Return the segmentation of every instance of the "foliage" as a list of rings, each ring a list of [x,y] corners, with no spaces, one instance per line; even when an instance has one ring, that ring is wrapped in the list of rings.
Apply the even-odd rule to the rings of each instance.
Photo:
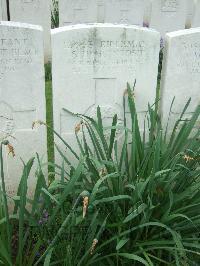
[[[53,10],[51,12],[51,24],[52,28],[56,28],[59,27],[59,13],[58,0],[52,0],[53,8]]]
[[[116,114],[113,118],[112,126],[104,128],[100,108],[97,109],[97,119],[77,114],[81,122],[75,127],[75,134],[79,148],[78,153],[53,130],[54,134],[64,143],[67,152],[63,152],[57,145],[57,152],[62,156],[62,165],[54,164],[55,174],[59,177],[47,186],[39,159],[36,173],[37,183],[33,201],[27,198],[27,181],[33,162],[32,158],[25,166],[18,192],[18,196],[13,198],[15,205],[13,213],[9,216],[6,199],[5,188],[2,181],[0,221],[0,260],[3,265],[64,265],[70,266],[105,265],[171,265],[199,265],[200,259],[200,245],[199,241],[200,219],[199,211],[200,199],[200,174],[199,167],[200,149],[199,140],[200,129],[194,130],[200,112],[199,105],[190,120],[182,120],[190,102],[186,105],[170,136],[161,126],[160,117],[153,106],[148,106],[144,134],[140,132],[135,104],[132,90],[129,86],[124,96],[124,111],[127,99],[131,120],[128,128],[129,115],[124,115],[124,126],[120,125]],[[1,176],[4,181],[3,161],[1,156]],[[12,249],[15,242],[16,248]],[[29,208],[26,207],[29,202]]]

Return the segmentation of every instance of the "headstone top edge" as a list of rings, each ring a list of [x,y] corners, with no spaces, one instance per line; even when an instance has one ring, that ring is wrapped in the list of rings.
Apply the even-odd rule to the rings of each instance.
[[[51,33],[52,35],[67,31],[77,30],[82,29],[102,28],[116,28],[129,29],[138,30],[149,33],[153,33],[159,35],[160,35],[160,33],[154,29],[150,28],[142,27],[134,25],[122,24],[104,23],[93,23],[89,24],[78,24],[67,26],[65,26],[57,28],[51,30]]]
[[[172,39],[170,38],[174,38],[176,37],[189,35],[191,34],[200,33],[200,27],[196,27],[198,28],[193,28],[181,30],[170,32],[166,34],[166,37]]]
[[[32,24],[18,22],[10,21],[0,21],[0,27],[3,26],[9,27],[24,28],[28,29],[37,30],[42,32],[43,30],[43,28],[41,26]]]

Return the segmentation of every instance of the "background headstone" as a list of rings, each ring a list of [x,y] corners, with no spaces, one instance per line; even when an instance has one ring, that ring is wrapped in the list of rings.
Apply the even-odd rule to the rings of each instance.
[[[0,139],[9,139],[15,150],[16,156],[13,158],[11,154],[7,156],[7,149],[5,152],[4,170],[6,177],[6,186],[9,194],[13,195],[18,187],[22,172],[23,164],[20,158],[26,162],[37,153],[44,157],[45,163],[47,158],[46,130],[44,126],[38,128],[32,129],[32,121],[39,120],[45,121],[46,117],[45,98],[44,66],[43,47],[43,33],[41,27],[27,24],[11,22],[1,22],[0,25]],[[29,181],[30,189],[34,187],[35,181],[34,170],[32,173],[33,177]]]
[[[0,21],[6,21],[7,19],[7,9],[6,0],[0,0]]]
[[[194,16],[193,17],[191,27],[200,27],[200,0],[195,0]]]
[[[160,45],[160,34],[156,31],[134,26],[130,26],[107,24],[95,24],[93,25],[84,25],[70,26],[52,30],[52,51],[53,96],[54,124],[55,130],[69,143],[74,147],[75,146],[74,133],[75,127],[79,120],[70,113],[62,109],[65,108],[71,112],[85,114],[95,117],[97,105],[101,106],[102,116],[105,123],[111,124],[111,119],[116,112],[121,120],[123,116],[123,96],[128,81],[132,87],[136,79],[135,97],[137,109],[139,113],[139,119],[141,122],[141,130],[143,130],[143,123],[147,108],[148,102],[154,103],[156,92],[159,51]]]
[[[162,97],[162,113],[164,125],[166,126],[171,104],[174,97],[175,97],[175,101],[172,110],[169,128],[170,131],[175,122],[179,117],[185,105],[191,96],[192,101],[184,118],[188,118],[200,102],[200,34],[200,28],[195,29],[191,29],[174,32],[166,35],[166,46],[164,52],[164,57],[163,66],[161,87]]]
[[[98,16],[100,20],[101,18],[102,15],[104,16],[104,11],[105,6],[104,5],[104,0],[59,0],[59,24],[60,26],[64,26],[82,23],[87,23],[104,22],[102,21],[98,21]],[[103,14],[99,14],[98,13],[98,8],[101,3],[101,8],[102,10],[103,7],[103,11],[101,10],[100,10]]]
[[[187,5],[186,0],[152,0],[151,13],[150,23],[150,27],[155,29],[159,31],[160,32],[162,37],[164,38],[166,33],[178,30],[185,29],[185,24],[187,12]]]
[[[106,0],[105,3],[105,17],[104,22],[109,23],[127,24],[134,25],[142,26],[143,24],[144,13],[145,5],[145,1],[143,0]]]
[[[144,12],[144,0],[84,0],[59,0],[59,10],[60,26],[64,26],[69,25],[84,23],[113,23],[138,25],[142,26],[143,22]]]
[[[44,31],[44,36],[45,56],[45,62],[49,61],[51,57],[51,47],[50,40],[51,18],[51,4],[50,0],[9,0],[10,6],[10,20],[20,22],[33,24],[42,26]]]
[[[195,7],[195,0],[187,0],[187,11],[186,24],[186,28],[190,28],[191,26],[192,20],[194,15]]]
[[[149,26],[151,11],[151,0],[146,0],[144,1],[145,3],[144,16],[143,23],[144,21],[144,26]]]

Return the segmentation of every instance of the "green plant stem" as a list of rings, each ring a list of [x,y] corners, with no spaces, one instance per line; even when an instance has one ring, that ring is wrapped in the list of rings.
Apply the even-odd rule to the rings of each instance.
[[[4,208],[6,220],[6,226],[8,242],[8,248],[10,255],[11,253],[11,234],[10,230],[9,215],[7,199],[6,194],[5,180],[4,176],[3,161],[3,145],[5,145],[5,143],[3,142],[1,142],[0,151],[0,157],[1,169],[1,173],[2,189],[3,194]]]

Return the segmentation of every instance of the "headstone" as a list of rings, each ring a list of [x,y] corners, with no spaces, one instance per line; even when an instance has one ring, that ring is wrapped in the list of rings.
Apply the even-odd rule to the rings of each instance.
[[[161,86],[162,98],[162,107],[163,123],[165,127],[167,124],[168,116],[172,102],[172,101],[175,96],[175,101],[172,107],[171,112],[171,117],[169,127],[169,131],[171,131],[176,121],[179,117],[185,105],[191,96],[192,101],[190,105],[184,118],[190,118],[191,114],[200,102],[200,34],[200,28],[191,29],[174,32],[166,34],[166,46],[164,52],[164,56],[162,78]]]
[[[195,0],[187,0],[187,11],[186,24],[186,28],[190,28],[191,26],[192,21],[193,19],[195,8]]]
[[[194,11],[195,9],[193,18],[192,20],[191,27],[195,28],[196,27],[200,27],[200,0],[195,0],[195,6]]]
[[[50,61],[51,57],[50,33],[51,25],[51,11],[50,0],[9,0],[10,12],[10,20],[20,22],[33,24],[42,26],[44,31],[44,36],[45,56],[45,62],[46,62]]]
[[[87,23],[104,22],[102,21],[98,21],[98,15],[99,17],[103,14],[98,14],[98,5],[101,4],[101,9],[103,4],[103,11],[104,9],[104,0],[76,0],[60,0],[59,3],[59,24],[60,26],[64,26],[82,23]]]
[[[76,124],[80,121],[69,112],[86,114],[96,118],[96,108],[100,105],[103,119],[106,124],[111,125],[111,119],[117,112],[120,121],[123,117],[123,97],[128,81],[132,87],[136,79],[136,87],[134,93],[142,131],[143,122],[146,112],[148,103],[154,103],[156,93],[158,62],[159,54],[160,34],[155,31],[135,26],[131,26],[107,24],[94,24],[92,25],[82,25],[70,26],[52,30],[52,46],[53,50],[52,57],[53,91],[54,125],[55,130],[69,143],[74,147],[76,142],[74,134]]]
[[[26,162],[37,153],[46,161],[47,148],[46,139],[46,131],[45,127],[41,127],[32,129],[32,125],[33,121],[40,120],[45,121],[45,94],[44,71],[43,44],[43,33],[41,27],[27,24],[12,22],[0,22],[0,140],[8,139],[13,146],[15,151],[14,159],[11,154],[7,155],[7,150],[5,150],[4,163],[4,170],[6,178],[6,185],[8,193],[12,195],[16,192],[20,179],[22,173],[23,165],[21,158]],[[34,187],[35,181],[34,170],[29,181],[30,189]]]
[[[144,21],[144,26],[148,27],[150,22],[151,8],[151,0],[145,0],[145,4],[144,15],[143,23]]]
[[[0,21],[6,21],[7,19],[7,9],[6,0],[0,0]]]
[[[144,13],[145,5],[145,1],[143,0],[106,0],[105,9],[105,22],[109,23],[113,23],[126,24],[142,26],[143,24]]]
[[[142,26],[143,22],[144,10],[144,0],[75,0],[77,1],[71,0],[60,0],[59,2],[60,26],[64,26],[69,25],[84,23],[114,23],[138,25]]]
[[[164,38],[166,33],[178,30],[185,29],[185,23],[187,12],[187,5],[186,0],[152,0],[151,16],[150,21],[150,27],[155,29],[159,31],[161,34],[162,38]]]

